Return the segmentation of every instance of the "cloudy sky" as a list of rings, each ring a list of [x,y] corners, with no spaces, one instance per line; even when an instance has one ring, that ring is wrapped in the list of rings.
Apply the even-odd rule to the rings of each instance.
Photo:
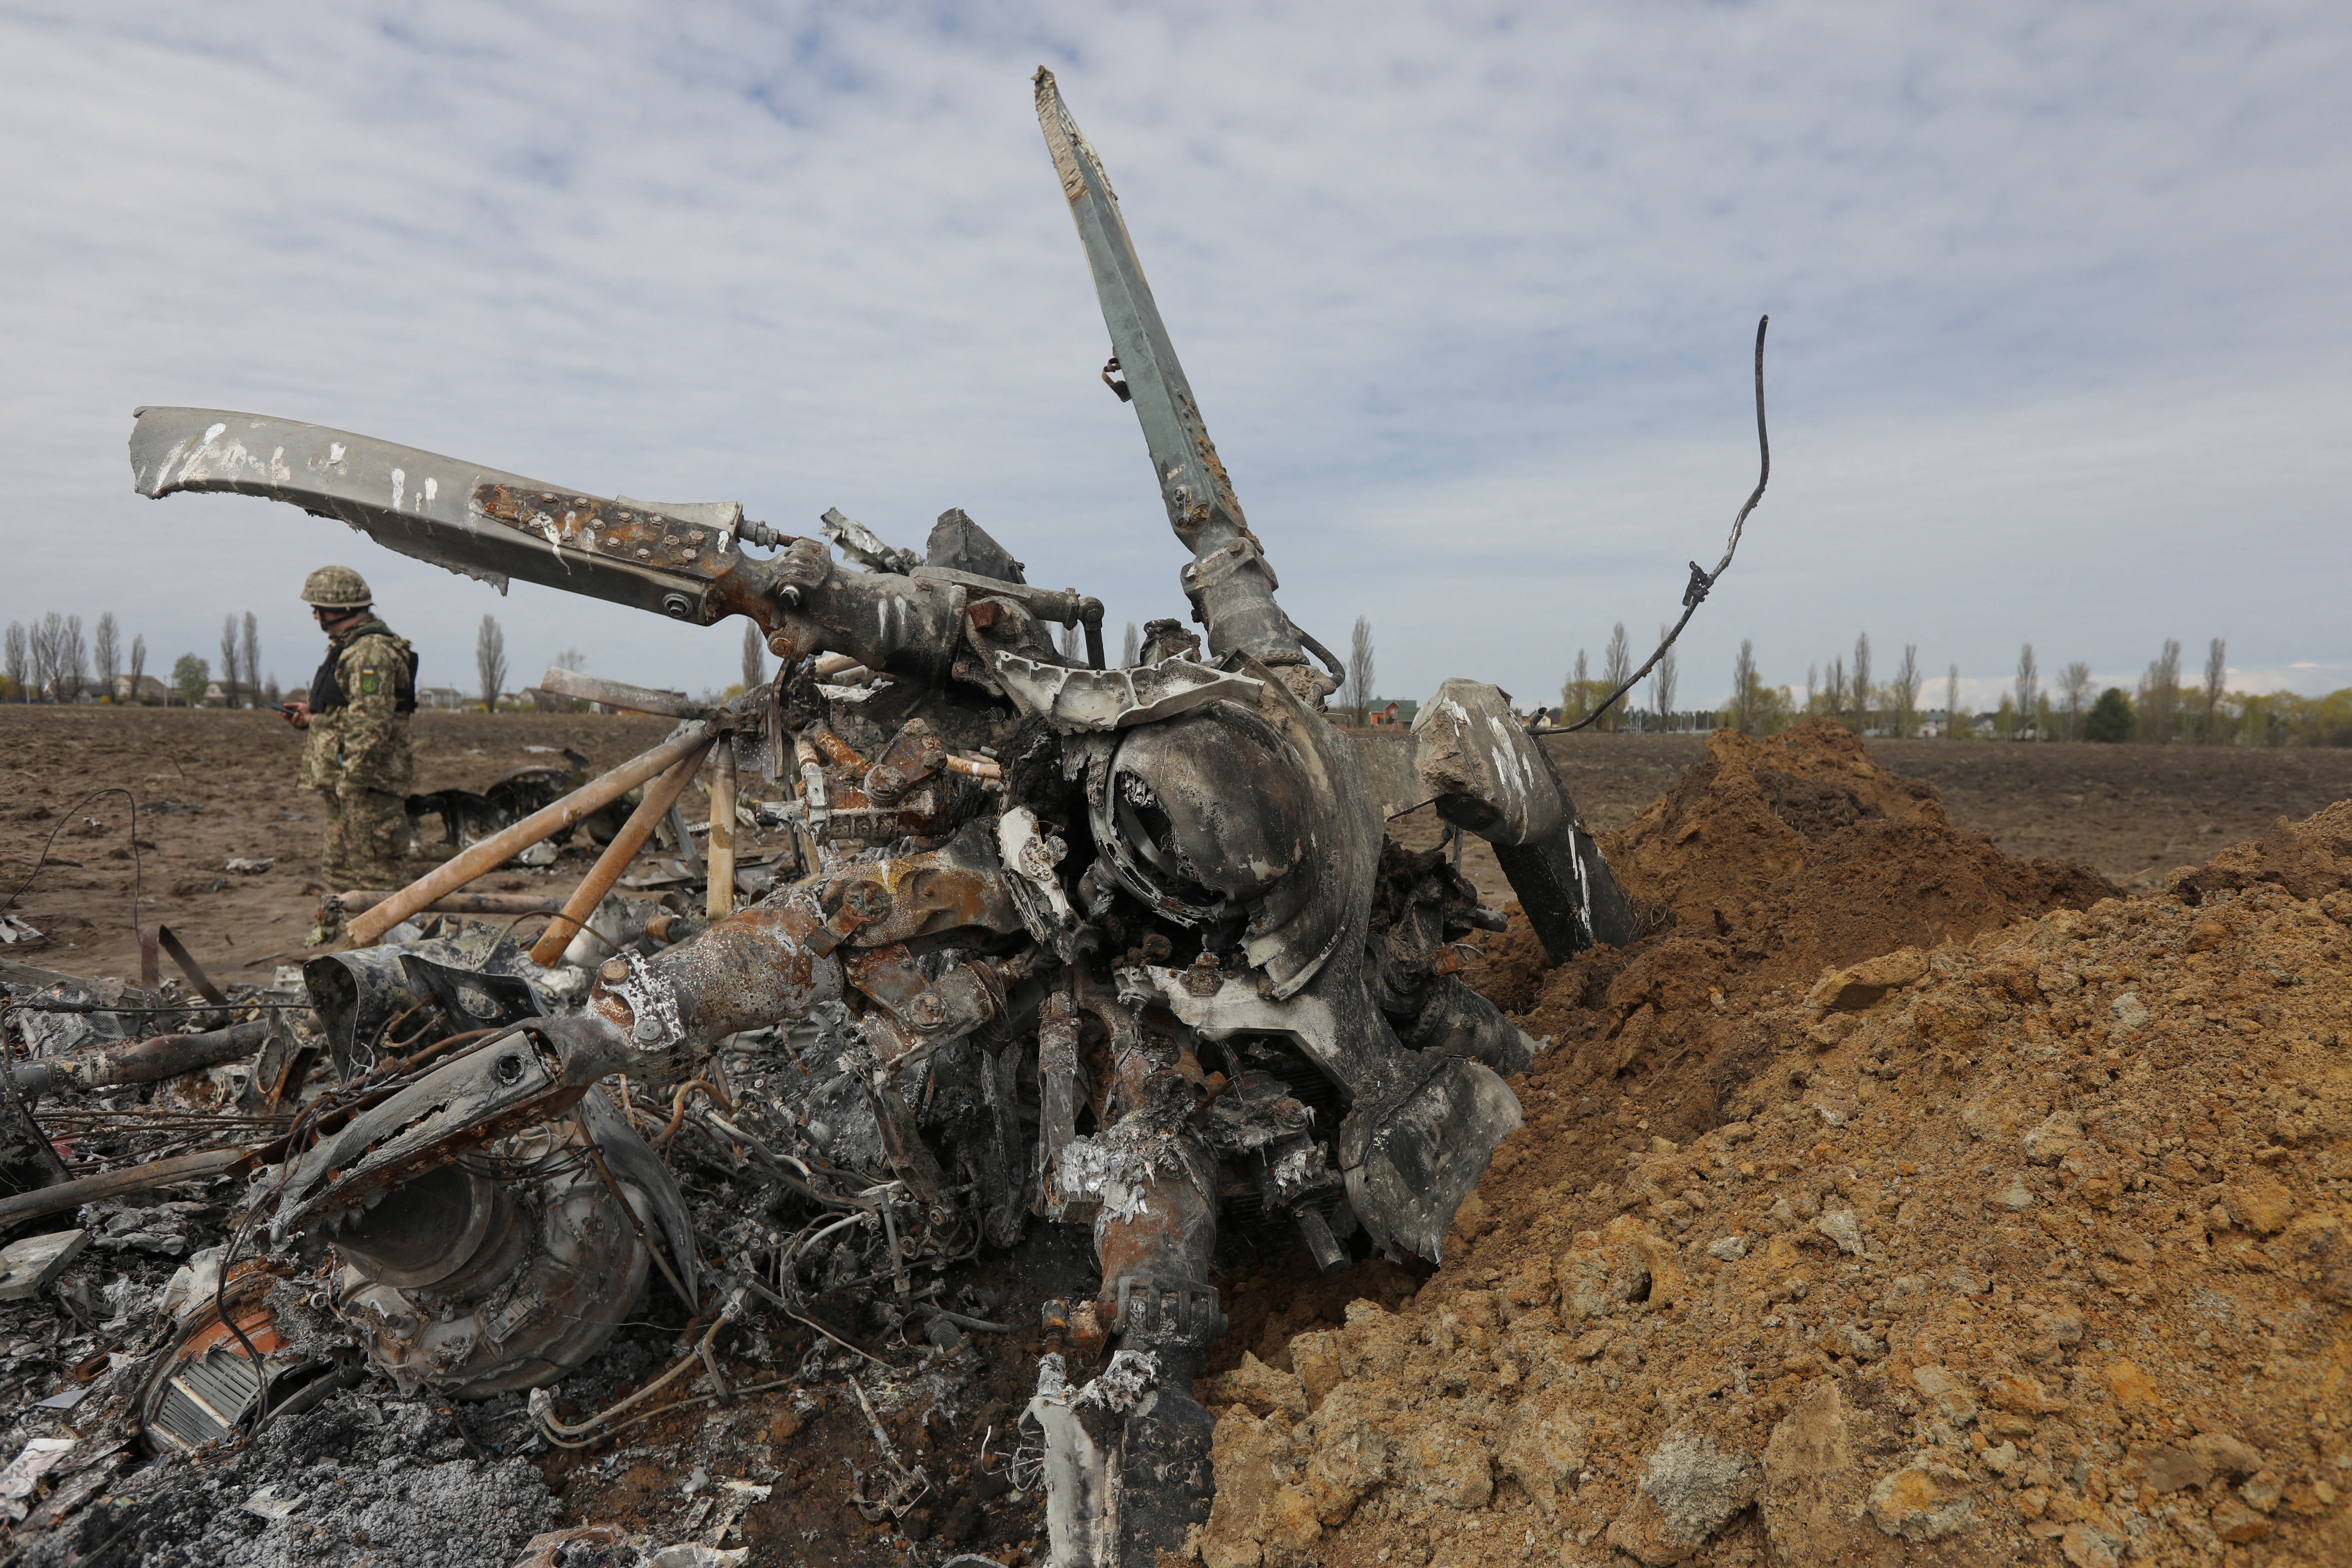
[[[1416,696],[1457,673],[1548,701],[1577,652],[1671,616],[1691,558],[1712,562],[1756,468],[1748,355],[1767,310],[1775,479],[1734,569],[1683,640],[1683,705],[1720,699],[1742,637],[1777,684],[1872,636],[1882,672],[1907,642],[1987,701],[2032,640],[2045,672],[2075,658],[2126,684],[2168,638],[2224,637],[2243,688],[2352,685],[2351,531],[2352,8],[2322,4],[1875,5],[1818,3],[1340,5],[42,4],[0,3],[0,618],[112,609],[154,652],[212,654],[225,612],[260,614],[266,670],[303,680],[319,642],[294,595],[314,563],[358,565],[438,683],[470,684],[474,626],[495,613],[521,675],[569,645],[613,677],[701,689],[734,679],[740,641],[520,584],[505,598],[281,506],[229,497],[134,498],[123,448],[135,405],[209,405],[352,428],[596,493],[743,501],[754,517],[802,530],[831,505],[917,547],[940,510],[962,505],[1050,582],[1101,595],[1114,626],[1182,610],[1171,538],[1133,418],[1096,380],[1108,342],[1032,110],[1027,73],[1047,63],[1108,168],[1202,407],[1297,619],[1336,645],[1359,614],[1374,623],[1383,692]]]

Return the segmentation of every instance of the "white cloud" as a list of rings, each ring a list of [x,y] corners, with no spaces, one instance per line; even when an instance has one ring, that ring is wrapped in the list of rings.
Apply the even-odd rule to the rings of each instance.
[[[1538,700],[1622,616],[1639,635],[1675,607],[1687,558],[1709,561],[1752,476],[1748,334],[1769,308],[1777,477],[1738,563],[1685,641],[1685,693],[1714,691],[1745,636],[1777,682],[1871,630],[1882,651],[1997,679],[2030,639],[2044,660],[2135,671],[2164,637],[2224,637],[2248,668],[2340,682],[2352,325],[2340,308],[2352,16],[2325,5],[1858,7],[1818,4],[1545,7],[1194,7],[1179,16],[1087,7],[20,6],[0,23],[0,195],[11,216],[0,254],[7,616],[114,607],[160,651],[209,650],[221,612],[263,611],[268,661],[291,680],[313,657],[292,591],[319,559],[360,564],[446,679],[468,666],[473,620],[499,613],[519,669],[576,642],[604,673],[695,687],[730,679],[737,641],[522,587],[507,602],[263,502],[131,497],[121,444],[134,404],[194,402],[315,419],[605,492],[734,499],[789,527],[835,504],[910,542],[944,506],[965,505],[1051,581],[1081,583],[1136,621],[1179,607],[1168,536],[1131,417],[1094,381],[1105,335],[1030,112],[1026,71],[1046,60],[1107,161],[1207,416],[1301,620],[1331,635],[1370,613],[1391,689],[1472,673]]]

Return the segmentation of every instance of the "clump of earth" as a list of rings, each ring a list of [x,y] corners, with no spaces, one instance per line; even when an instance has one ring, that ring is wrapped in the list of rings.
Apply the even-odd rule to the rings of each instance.
[[[1272,1337],[1202,1386],[1218,1414],[1216,1510],[1191,1549],[1209,1568],[1513,1563],[2330,1563],[2352,1560],[2352,801],[2175,873],[2165,890],[2127,900],[2084,867],[2016,860],[1948,825],[1930,787],[1883,772],[1843,731],[1813,724],[1769,742],[1719,733],[1676,788],[1604,845],[1651,931],[1636,944],[1549,968],[1516,925],[1474,970],[1489,993],[1554,1045],[1516,1085],[1529,1112],[1457,1219],[1439,1269],[1412,1290],[1346,1305],[1343,1324]]]

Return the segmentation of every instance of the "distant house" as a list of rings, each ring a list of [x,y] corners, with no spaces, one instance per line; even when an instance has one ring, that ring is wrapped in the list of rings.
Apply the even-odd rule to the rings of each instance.
[[[172,696],[171,689],[164,681],[152,675],[142,674],[137,678],[135,693],[133,689],[133,679],[128,672],[117,676],[114,680],[113,698],[119,703],[163,703]]]
[[[466,694],[454,688],[439,687],[421,689],[416,693],[418,707],[425,709],[446,710],[461,710],[469,705]]]
[[[1411,727],[1417,715],[1418,704],[1416,700],[1383,700],[1375,698],[1368,707],[1367,722],[1374,726],[1393,726]]]

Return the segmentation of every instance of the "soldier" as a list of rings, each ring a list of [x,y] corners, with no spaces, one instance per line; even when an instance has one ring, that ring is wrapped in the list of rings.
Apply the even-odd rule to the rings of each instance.
[[[330,647],[306,698],[297,698],[286,707],[288,721],[309,733],[301,765],[301,784],[320,793],[328,813],[321,866],[322,878],[331,891],[403,886],[401,865],[412,834],[403,805],[414,775],[408,724],[415,705],[416,653],[372,612],[372,594],[358,572],[332,564],[310,573],[300,595],[329,637]],[[323,922],[313,942],[332,940]]]

